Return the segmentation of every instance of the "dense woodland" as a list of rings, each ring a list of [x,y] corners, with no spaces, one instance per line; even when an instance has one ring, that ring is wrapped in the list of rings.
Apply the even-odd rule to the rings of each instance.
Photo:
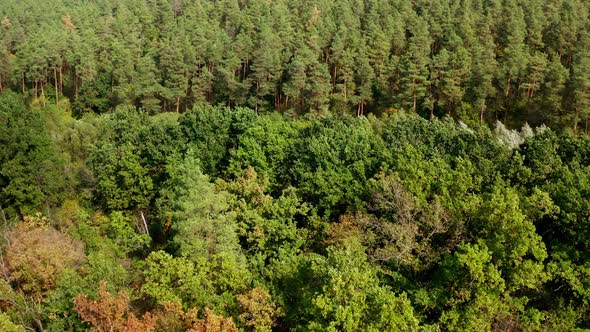
[[[0,12],[0,331],[119,331],[124,332],[309,331],[581,331],[590,327],[590,139],[587,135],[590,106],[590,5],[584,0],[222,0],[218,1],[180,0],[2,0]]]
[[[400,109],[419,113],[427,117],[451,115],[469,124],[498,120],[518,129],[525,121],[535,126],[543,123],[587,132],[590,112],[590,7],[585,0],[220,0],[107,0],[93,1],[63,0],[4,0],[0,9],[0,91],[9,88],[32,98],[69,99],[75,114],[102,113],[122,104],[131,104],[152,114],[169,111],[184,112],[203,102],[234,106],[247,106],[258,112],[272,110],[307,112],[311,110],[358,114],[379,113]]]

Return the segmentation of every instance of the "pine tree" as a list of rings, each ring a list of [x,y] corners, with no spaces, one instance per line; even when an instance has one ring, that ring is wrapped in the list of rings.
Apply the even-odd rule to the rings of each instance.
[[[502,43],[503,51],[500,57],[498,76],[497,76],[499,87],[503,92],[504,120],[505,121],[518,100],[519,94],[519,84],[525,73],[528,62],[528,53],[524,43],[526,34],[526,26],[522,9],[514,0],[510,0],[503,8],[503,12],[504,18],[501,26],[503,39]]]
[[[498,65],[496,59],[494,50],[495,46],[492,37],[489,25],[484,18],[480,24],[481,30],[480,39],[478,43],[473,46],[473,52],[471,56],[472,60],[472,71],[468,89],[474,108],[478,111],[480,124],[484,123],[484,115],[488,107],[488,98],[493,97],[496,92],[493,83],[494,76]]]
[[[417,16],[409,30],[412,36],[409,38],[407,52],[401,57],[401,89],[402,105],[410,109],[414,112],[417,112],[419,104],[427,95],[429,82],[429,70],[428,70],[431,41],[429,35],[427,22]]]
[[[578,50],[574,57],[574,62],[572,68],[571,85],[573,89],[573,106],[574,110],[573,127],[574,134],[577,135],[579,122],[584,119],[585,123],[585,133],[588,133],[588,117],[590,114],[590,50],[587,49],[590,45],[590,38],[587,36],[582,36],[580,41]]]
[[[278,84],[282,74],[280,48],[276,47],[280,42],[278,36],[274,34],[270,26],[263,22],[260,27],[257,44],[253,52],[253,62],[251,66],[252,73],[250,78],[252,89],[255,91],[250,103],[257,112],[259,108],[266,109],[268,105],[267,99],[271,96],[275,97]],[[274,106],[274,103],[270,105]]]
[[[555,51],[551,55],[546,68],[545,79],[542,88],[542,93],[543,107],[546,113],[543,117],[555,123],[560,123],[564,112],[564,98],[566,85],[569,80],[570,71],[561,63],[559,55]]]
[[[162,41],[160,48],[160,65],[162,69],[163,81],[163,96],[174,105],[176,113],[180,111],[181,99],[186,96],[188,85],[187,69],[185,64],[182,47],[181,36],[175,36]],[[166,111],[166,103],[164,107]]]

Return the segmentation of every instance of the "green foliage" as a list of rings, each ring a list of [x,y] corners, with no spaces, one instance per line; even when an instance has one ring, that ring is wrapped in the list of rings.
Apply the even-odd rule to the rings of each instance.
[[[255,121],[255,113],[249,109],[239,108],[234,110],[227,108],[220,108],[208,106],[196,106],[193,110],[183,115],[179,120],[181,129],[183,133],[194,150],[198,153],[202,163],[203,172],[212,176],[220,175],[228,166],[230,158],[230,150],[238,146],[238,139]]]
[[[62,174],[62,163],[51,141],[45,122],[44,114],[36,110],[27,110],[20,95],[8,92],[0,95],[0,205],[6,210],[9,215],[20,214],[30,214],[44,207],[57,204],[64,184],[61,180]]]
[[[275,113],[268,115],[259,116],[254,124],[249,129],[239,136],[239,142],[237,147],[231,151],[231,157],[228,170],[231,175],[238,176],[248,167],[252,167],[257,173],[269,179],[269,186],[273,189],[278,189],[289,183],[288,172],[292,162],[290,152],[291,148],[298,140],[301,131],[307,123],[300,121],[289,121]]]
[[[496,188],[491,195],[485,197],[478,215],[484,217],[472,224],[477,231],[477,236],[486,246],[492,254],[494,263],[502,270],[502,274],[507,283],[508,292],[526,288],[536,289],[547,279],[542,262],[547,258],[546,248],[540,236],[536,232],[535,226],[526,217],[520,209],[518,196],[512,189]]]
[[[0,313],[0,328],[2,331],[9,332],[24,332],[25,330],[22,326],[14,324],[10,319],[5,313]]]
[[[244,289],[250,281],[250,275],[238,241],[237,226],[234,214],[228,210],[228,193],[216,189],[207,176],[201,173],[198,159],[196,159],[193,150],[189,150],[183,160],[171,162],[168,166],[169,178],[166,191],[161,195],[167,199],[163,205],[168,207],[172,222],[173,239],[171,244],[180,257],[176,258],[164,255],[156,256],[152,259],[165,259],[171,264],[187,264],[187,276],[198,272],[201,277],[194,276],[204,295],[193,299],[185,303],[202,307],[213,301],[220,303],[233,300],[231,291],[238,291]],[[158,301],[175,300],[168,295],[158,295],[156,290],[148,290]],[[154,270],[164,263],[154,263]],[[187,287],[194,287],[192,280]],[[177,277],[183,281],[186,277]],[[165,270],[161,273],[172,273]],[[205,287],[203,283],[211,283]],[[216,301],[214,295],[219,296]],[[158,276],[152,279],[159,280]]]
[[[213,300],[207,296],[213,295],[207,291],[211,288],[210,282],[206,277],[207,271],[201,268],[196,268],[193,262],[185,258],[181,257],[175,258],[165,252],[159,251],[150,254],[146,260],[146,267],[144,273],[146,281],[142,288],[142,292],[151,297],[159,304],[163,304],[166,302],[176,302],[181,303],[190,308],[195,305],[205,305]]]
[[[153,195],[153,182],[148,173],[147,169],[141,165],[139,157],[134,153],[134,149],[132,145],[128,144],[117,146],[110,144],[105,144],[96,148],[93,152],[89,160],[90,167],[95,175],[97,182],[97,190],[106,207],[113,210],[130,209],[141,209],[147,207]]]
[[[110,222],[106,232],[109,236],[124,253],[135,252],[146,248],[149,244],[151,239],[148,234],[138,234],[135,226],[130,218],[126,218],[121,212],[113,212],[110,216]]]
[[[387,153],[382,140],[374,131],[366,119],[344,119],[343,120],[329,119],[315,122],[301,132],[302,139],[298,141],[293,150],[293,166],[290,171],[293,177],[294,183],[300,190],[304,197],[315,204],[320,209],[320,213],[328,217],[344,211],[347,206],[358,208],[364,205],[368,196],[367,180],[374,176],[382,165]]]
[[[182,141],[178,124],[175,117],[162,115],[151,118],[145,114],[126,107],[119,107],[117,111],[109,115],[100,123],[99,130],[103,133],[98,143],[92,149],[88,158],[88,164],[95,177],[97,196],[105,207],[111,210],[146,210],[151,204],[156,192],[154,185],[160,185],[166,178],[163,165],[169,158],[180,153],[183,146],[172,142]]]
[[[386,287],[380,286],[377,271],[369,265],[362,246],[353,240],[349,243],[345,243],[343,248],[329,247],[327,259],[317,261],[311,267],[321,291],[311,300],[312,305],[309,309],[312,317],[307,328],[310,330],[325,331],[354,330],[378,331],[389,330],[417,330],[418,322],[414,316],[412,306],[404,296],[397,296]]]
[[[315,0],[121,1],[4,1],[0,9],[0,276],[0,330],[67,331],[101,328],[97,317],[120,316],[115,329],[206,330],[243,330],[390,331],[408,330],[475,331],[571,331],[590,327],[590,254],[588,248],[590,209],[590,68],[589,7],[586,1],[496,0],[444,1]],[[24,217],[42,211],[47,218]]]
[[[511,124],[551,122],[570,129],[575,133],[587,133],[588,79],[588,4],[578,0],[554,3],[549,1],[477,1],[459,5],[452,2],[368,2],[360,4],[352,0],[326,1],[253,1],[244,3],[232,1],[178,1],[174,2],[126,0],[115,3],[90,4],[56,0],[48,4],[10,3],[3,7],[0,43],[0,93],[9,89],[20,91],[43,106],[70,101],[76,117],[90,112],[105,113],[127,103],[153,114],[160,112],[184,112],[204,103],[253,108],[256,113],[273,109],[294,110],[299,113],[324,112],[330,107],[335,113],[357,114],[380,113],[393,108],[429,116],[452,115],[472,125],[495,121],[500,118]],[[204,160],[204,171],[211,175],[208,161]]]
[[[296,218],[301,218],[306,215],[309,209],[307,204],[301,202],[294,189],[290,188],[283,191],[280,197],[275,198],[265,193],[266,181],[258,178],[257,173],[251,168],[247,168],[242,176],[235,181],[225,185],[232,196],[230,202],[231,209],[235,211],[235,215],[242,247],[248,258],[252,270],[256,271],[267,277],[272,277],[272,268],[289,257],[293,257],[300,253],[302,248],[305,244],[306,229],[298,227]]]

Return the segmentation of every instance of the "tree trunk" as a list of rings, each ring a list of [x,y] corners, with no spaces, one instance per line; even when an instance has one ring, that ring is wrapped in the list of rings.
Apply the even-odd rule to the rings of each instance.
[[[257,79],[256,86],[256,100],[255,109],[255,113],[258,114],[258,105],[259,97],[258,99],[259,89],[259,83]]]
[[[573,129],[574,131],[574,135],[577,136],[577,132],[579,116],[579,108],[576,108],[575,111],[574,125]]]
[[[508,79],[506,84],[505,97],[509,97],[508,96],[510,93],[510,79]]]
[[[75,99],[79,98],[78,97],[79,91],[79,80],[77,72],[77,70],[75,67],[74,72],[74,77]]]
[[[54,73],[55,97],[56,97],[56,107],[59,108],[59,89],[57,73],[57,69],[55,66],[53,71]]]
[[[178,95],[176,98],[176,113],[179,113],[180,102],[180,98]]]
[[[141,213],[141,217],[142,219],[145,232],[145,235],[146,233],[149,237],[149,231],[145,217],[142,211]]]
[[[63,68],[61,65],[59,68],[59,77],[60,87],[59,89],[62,96],[63,94]]]
[[[336,87],[337,71],[337,65],[334,66],[333,83],[333,90],[334,92],[336,91]]]
[[[44,90],[44,83],[42,80],[40,83],[41,93],[41,97],[45,98],[43,97],[45,97]],[[45,106],[45,102],[43,101],[44,106]]]
[[[484,117],[484,109],[485,109],[483,105],[482,105],[480,109],[480,125],[483,125]]]
[[[344,97],[346,101],[347,99],[347,79],[345,79],[344,84]]]

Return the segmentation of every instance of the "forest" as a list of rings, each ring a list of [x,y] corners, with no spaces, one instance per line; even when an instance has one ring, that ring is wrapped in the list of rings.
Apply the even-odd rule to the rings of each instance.
[[[590,329],[590,4],[581,0],[0,0],[0,331],[191,332],[248,331],[582,331]]]

